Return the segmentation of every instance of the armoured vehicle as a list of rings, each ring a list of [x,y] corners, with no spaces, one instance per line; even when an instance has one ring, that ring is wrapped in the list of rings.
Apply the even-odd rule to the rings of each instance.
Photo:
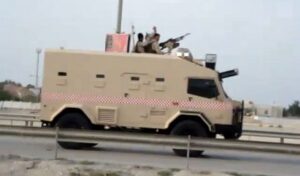
[[[41,101],[41,119],[44,127],[51,127],[106,130],[133,130],[141,132],[177,135],[187,135],[212,138],[219,134],[223,135],[226,139],[236,139],[241,136],[243,116],[243,103],[231,99],[225,92],[222,85],[223,79],[227,77],[237,75],[237,71],[233,70],[220,73],[214,69],[214,62],[209,61],[200,63],[192,59],[189,51],[183,50],[173,55],[98,52],[60,49],[61,50],[46,50],[44,64],[44,74]],[[87,144],[64,142],[59,142],[63,148],[79,148],[96,145],[94,144]],[[174,149],[175,154],[183,156],[187,154],[185,150]],[[203,151],[191,151],[190,156],[199,156]]]

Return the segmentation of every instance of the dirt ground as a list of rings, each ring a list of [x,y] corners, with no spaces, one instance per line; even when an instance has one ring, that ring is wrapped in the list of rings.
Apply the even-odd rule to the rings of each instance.
[[[10,155],[8,156],[0,156],[0,176],[253,176],[251,175],[245,175],[237,173],[213,173],[208,171],[196,172],[189,170],[182,170],[174,168],[168,169],[154,168],[156,167],[121,165],[111,164],[99,163],[88,161],[76,161],[78,162],[63,159],[57,160],[35,160],[23,158],[18,156]]]

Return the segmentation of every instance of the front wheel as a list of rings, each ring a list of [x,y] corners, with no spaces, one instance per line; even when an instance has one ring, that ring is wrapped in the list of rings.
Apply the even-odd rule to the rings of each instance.
[[[208,137],[208,133],[204,126],[198,122],[191,120],[186,120],[181,122],[180,122],[173,127],[175,128],[172,129],[170,134],[172,135],[183,136],[189,136],[204,137]],[[187,154],[187,150],[177,149],[173,149],[173,150],[176,155],[185,157]],[[198,150],[191,150],[190,152],[190,156],[192,157],[196,157],[201,156],[204,151]]]
[[[86,130],[92,129],[92,125],[91,124],[86,118],[83,114],[77,113],[68,113],[66,114],[65,114],[59,119],[55,125],[55,126],[60,128],[63,129],[88,129]],[[58,142],[61,147],[68,149],[79,149],[88,147],[92,147],[98,144],[87,143],[83,143],[67,142]]]
[[[233,140],[237,140],[241,135],[240,133],[235,133],[231,132],[233,133],[224,133],[223,135],[225,139]]]

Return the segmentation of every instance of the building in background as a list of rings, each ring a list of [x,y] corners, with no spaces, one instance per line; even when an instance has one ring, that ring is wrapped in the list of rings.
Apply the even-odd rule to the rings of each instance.
[[[279,117],[277,118],[283,117],[283,111],[284,107],[276,105],[266,105],[256,104],[251,101],[246,101],[245,104],[245,115],[248,116],[256,116],[273,117]]]

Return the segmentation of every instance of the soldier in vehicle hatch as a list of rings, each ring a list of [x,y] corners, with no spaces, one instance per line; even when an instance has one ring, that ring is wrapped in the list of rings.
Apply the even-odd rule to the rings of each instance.
[[[139,33],[138,36],[138,40],[134,49],[134,52],[137,53],[144,53],[145,52],[144,45],[145,44],[144,41],[144,37],[142,33]]]
[[[164,54],[161,50],[159,45],[160,35],[161,34],[156,33],[155,35],[154,33],[153,42],[151,44],[151,53],[160,54]]]
[[[155,25],[153,28],[153,32],[151,33],[146,33],[145,39],[145,43],[144,46],[146,46],[146,45],[151,43],[153,40],[154,36],[157,32],[157,29]]]
[[[160,35],[161,34],[155,33],[153,36],[151,41],[145,45],[145,52],[147,53],[160,54],[164,54],[161,50],[159,45]]]

